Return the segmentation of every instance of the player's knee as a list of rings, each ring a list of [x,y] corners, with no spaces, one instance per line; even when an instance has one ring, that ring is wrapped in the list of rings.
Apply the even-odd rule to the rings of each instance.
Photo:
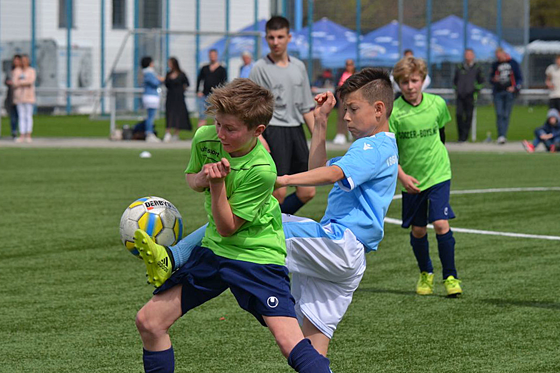
[[[316,189],[314,188],[306,188],[302,190],[301,189],[296,191],[296,194],[301,201],[301,202],[306,203],[313,199],[316,193]]]
[[[433,222],[434,229],[437,235],[441,235],[446,234],[449,230],[450,229],[449,224],[447,220],[438,220]]]
[[[412,226],[412,227],[411,231],[413,236],[416,238],[420,238],[424,237],[427,233],[427,228],[425,227]]]
[[[281,204],[283,203],[286,196],[286,192],[285,188],[281,188],[279,189],[278,189],[273,192],[273,196],[278,200],[279,204]]]
[[[136,327],[140,334],[144,337],[157,337],[166,333],[166,328],[160,325],[157,321],[152,318],[150,318],[148,312],[147,313],[144,307],[136,314]]]

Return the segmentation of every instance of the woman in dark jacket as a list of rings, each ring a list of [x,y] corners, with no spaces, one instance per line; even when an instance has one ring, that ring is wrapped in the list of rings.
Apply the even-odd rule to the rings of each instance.
[[[16,67],[21,67],[22,65],[21,56],[16,54],[13,58],[12,63],[12,68],[10,72],[6,78],[4,83],[7,88],[7,92],[4,104],[6,111],[10,117],[11,129],[11,134],[14,139],[16,139],[18,132],[18,115],[17,108],[14,102],[13,91],[14,91],[13,82],[13,72]]]
[[[179,64],[176,58],[172,57],[168,61],[168,65],[170,70],[165,79],[165,84],[167,88],[166,109],[166,133],[164,137],[164,142],[167,142],[179,140],[179,130],[192,130],[184,94],[189,85],[189,81],[185,73],[180,69]],[[172,127],[174,130],[174,135],[171,134]]]

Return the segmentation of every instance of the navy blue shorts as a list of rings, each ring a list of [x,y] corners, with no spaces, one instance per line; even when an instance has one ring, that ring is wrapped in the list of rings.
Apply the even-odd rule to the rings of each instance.
[[[290,281],[287,268],[284,266],[271,264],[259,264],[225,258],[214,254],[210,249],[196,246],[187,262],[179,269],[160,287],[155,290],[154,294],[160,293],[178,284],[183,284],[181,302],[183,315],[192,309],[216,297],[229,288],[235,297],[240,307],[249,312],[264,326],[266,326],[262,316],[280,316],[296,318],[295,307],[295,301],[290,292]]]
[[[428,222],[431,223],[437,220],[448,220],[456,217],[449,203],[450,197],[450,180],[448,180],[437,184],[425,190],[418,194],[411,194],[406,192],[402,192],[402,218],[403,222],[401,226],[404,228],[411,226],[423,227],[427,226]]]

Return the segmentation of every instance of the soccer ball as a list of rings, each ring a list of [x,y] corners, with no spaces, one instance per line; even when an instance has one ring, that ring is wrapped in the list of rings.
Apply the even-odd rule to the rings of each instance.
[[[180,213],[174,205],[168,201],[159,197],[151,196],[138,199],[129,205],[124,212],[120,221],[120,232],[121,240],[130,253],[139,258],[139,252],[134,246],[134,232],[138,229],[144,230],[157,243],[164,246],[170,246],[175,244],[182,238],[183,228],[183,221]]]

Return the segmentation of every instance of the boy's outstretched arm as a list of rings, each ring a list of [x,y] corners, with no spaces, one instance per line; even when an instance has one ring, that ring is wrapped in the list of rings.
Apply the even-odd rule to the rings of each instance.
[[[233,213],[227,197],[225,182],[225,178],[230,172],[230,165],[227,159],[223,158],[220,162],[205,165],[203,169],[208,181],[211,195],[211,208],[217,231],[222,237],[228,237],[235,233],[246,221],[240,218]]]
[[[315,169],[323,166],[327,163],[326,146],[326,138],[328,117],[336,102],[333,94],[329,91],[318,95],[315,98],[317,105],[313,112],[314,120],[314,125],[312,135],[311,145],[309,155],[309,170]]]
[[[279,176],[275,184],[275,188],[290,186],[316,186],[333,184],[334,183],[345,178],[344,173],[340,167],[335,165],[333,166],[325,166],[317,168],[304,172],[296,174]]]

